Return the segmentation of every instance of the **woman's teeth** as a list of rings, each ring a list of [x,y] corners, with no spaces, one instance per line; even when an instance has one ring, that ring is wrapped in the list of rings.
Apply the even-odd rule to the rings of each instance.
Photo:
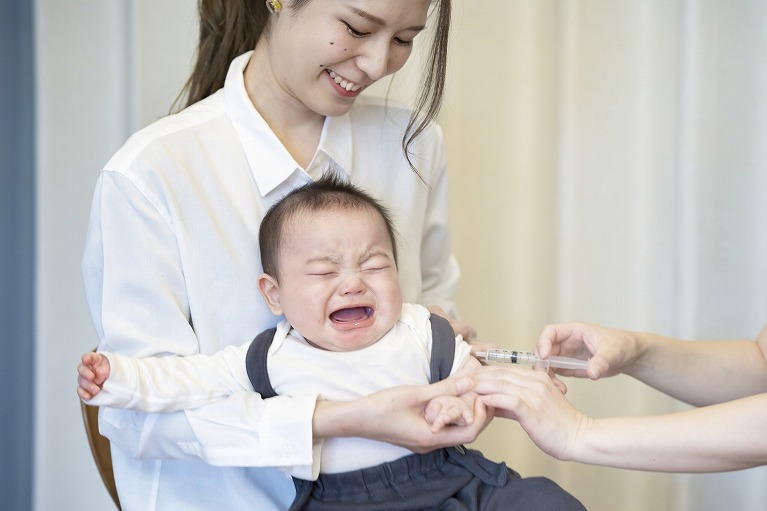
[[[359,90],[362,86],[349,81],[345,80],[340,76],[330,69],[328,72],[332,79],[343,88],[349,91],[355,91]]]

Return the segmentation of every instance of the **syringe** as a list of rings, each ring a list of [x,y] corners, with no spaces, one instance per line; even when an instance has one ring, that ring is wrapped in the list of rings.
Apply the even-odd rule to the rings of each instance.
[[[543,359],[530,352],[523,352],[496,348],[492,348],[485,351],[476,353],[476,357],[485,359],[488,362],[496,362],[508,364],[517,364],[541,367],[546,369],[550,368],[573,369],[587,369],[588,365],[588,360],[579,359],[567,357],[551,356],[547,359]]]

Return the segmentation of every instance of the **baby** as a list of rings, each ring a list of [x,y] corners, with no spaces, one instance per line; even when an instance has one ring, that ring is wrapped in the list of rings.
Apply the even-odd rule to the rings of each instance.
[[[396,236],[387,210],[363,191],[331,175],[294,190],[272,207],[264,218],[259,233],[263,270],[257,285],[272,313],[285,318],[275,328],[262,333],[252,342],[207,356],[131,358],[110,353],[86,353],[79,366],[79,396],[90,404],[157,412],[192,408],[248,388],[265,396],[319,394],[326,400],[351,400],[392,386],[424,384],[479,367],[468,346],[443,318],[432,316],[423,306],[402,303],[396,265]],[[315,444],[315,481],[294,478],[297,494],[291,509],[409,509],[439,508],[447,502],[461,502],[465,509],[555,510],[584,509],[580,502],[546,478],[521,478],[517,473],[461,446],[419,455],[393,444],[361,438],[331,438]],[[431,403],[424,414],[435,431],[448,425],[458,426],[472,423],[475,396],[469,393],[459,398],[446,396]]]

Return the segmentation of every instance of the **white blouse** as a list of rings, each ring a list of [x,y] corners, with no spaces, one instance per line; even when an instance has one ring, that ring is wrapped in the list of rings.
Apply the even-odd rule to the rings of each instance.
[[[402,154],[401,139],[410,112],[378,98],[359,97],[347,115],[326,119],[317,152],[307,169],[300,168],[249,101],[242,75],[250,53],[233,60],[223,89],[178,114],[169,116],[134,134],[104,167],[95,190],[83,262],[86,294],[102,350],[136,356],[210,354],[230,345],[240,345],[278,322],[263,302],[255,284],[261,269],[257,239],[259,224],[268,208],[290,190],[331,169],[343,173],[390,208],[399,234],[399,272],[404,301],[453,309],[451,301],[460,272],[451,254],[447,215],[447,176],[442,131],[434,124],[416,140],[414,159],[426,185],[412,172]],[[186,412],[148,415],[124,410],[102,409],[99,428],[113,443],[114,468],[124,509],[210,509],[213,504],[230,510],[251,509],[256,498],[260,509],[282,508],[293,499],[293,484],[278,471],[243,467],[283,467],[304,478],[316,470],[311,427],[316,394],[263,400],[247,388],[224,400]]]

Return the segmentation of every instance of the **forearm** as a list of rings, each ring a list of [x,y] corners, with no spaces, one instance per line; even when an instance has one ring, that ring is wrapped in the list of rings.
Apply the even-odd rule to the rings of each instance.
[[[314,439],[322,439],[336,437],[360,437],[398,444],[402,442],[396,437],[394,428],[384,418],[388,412],[367,398],[362,398],[354,401],[318,401],[315,407],[312,428]],[[392,411],[399,405],[394,397],[388,403]],[[385,407],[387,403],[380,403]],[[403,403],[403,407],[407,405]]]
[[[697,406],[702,406],[719,403],[767,391],[767,369],[757,343],[746,340],[714,341],[683,341],[646,333],[634,333],[638,346],[642,346],[642,353],[634,364],[626,369],[626,373],[671,396]]]
[[[767,429],[767,394],[761,394],[730,402],[673,414],[648,417],[633,417],[589,419],[582,424],[571,452],[563,458],[585,463],[631,469],[670,472],[712,472],[736,470],[767,464],[767,437],[764,433]]]
[[[341,401],[333,402],[319,400],[316,405],[312,425],[313,437],[320,438],[347,437],[351,436],[369,438],[374,438],[375,434],[370,426],[366,427],[366,421],[363,415],[357,409],[357,401]]]
[[[88,404],[128,409],[150,413],[171,412],[195,408],[223,398],[235,392],[253,390],[244,368],[248,344],[238,347],[230,346],[212,355],[199,354],[186,356],[147,357],[143,358],[131,357],[115,353],[101,352],[109,361],[110,373],[100,392]]]
[[[451,426],[434,433],[425,419],[425,405],[436,397],[444,395],[460,396],[470,389],[472,383],[468,378],[452,377],[430,385],[403,386],[390,388],[353,401],[341,401],[337,402],[317,401],[312,426],[315,442],[331,437],[361,437],[390,443],[418,452],[427,452],[438,448],[473,442],[490,420],[484,407],[476,406],[474,412],[474,422],[468,426]]]

